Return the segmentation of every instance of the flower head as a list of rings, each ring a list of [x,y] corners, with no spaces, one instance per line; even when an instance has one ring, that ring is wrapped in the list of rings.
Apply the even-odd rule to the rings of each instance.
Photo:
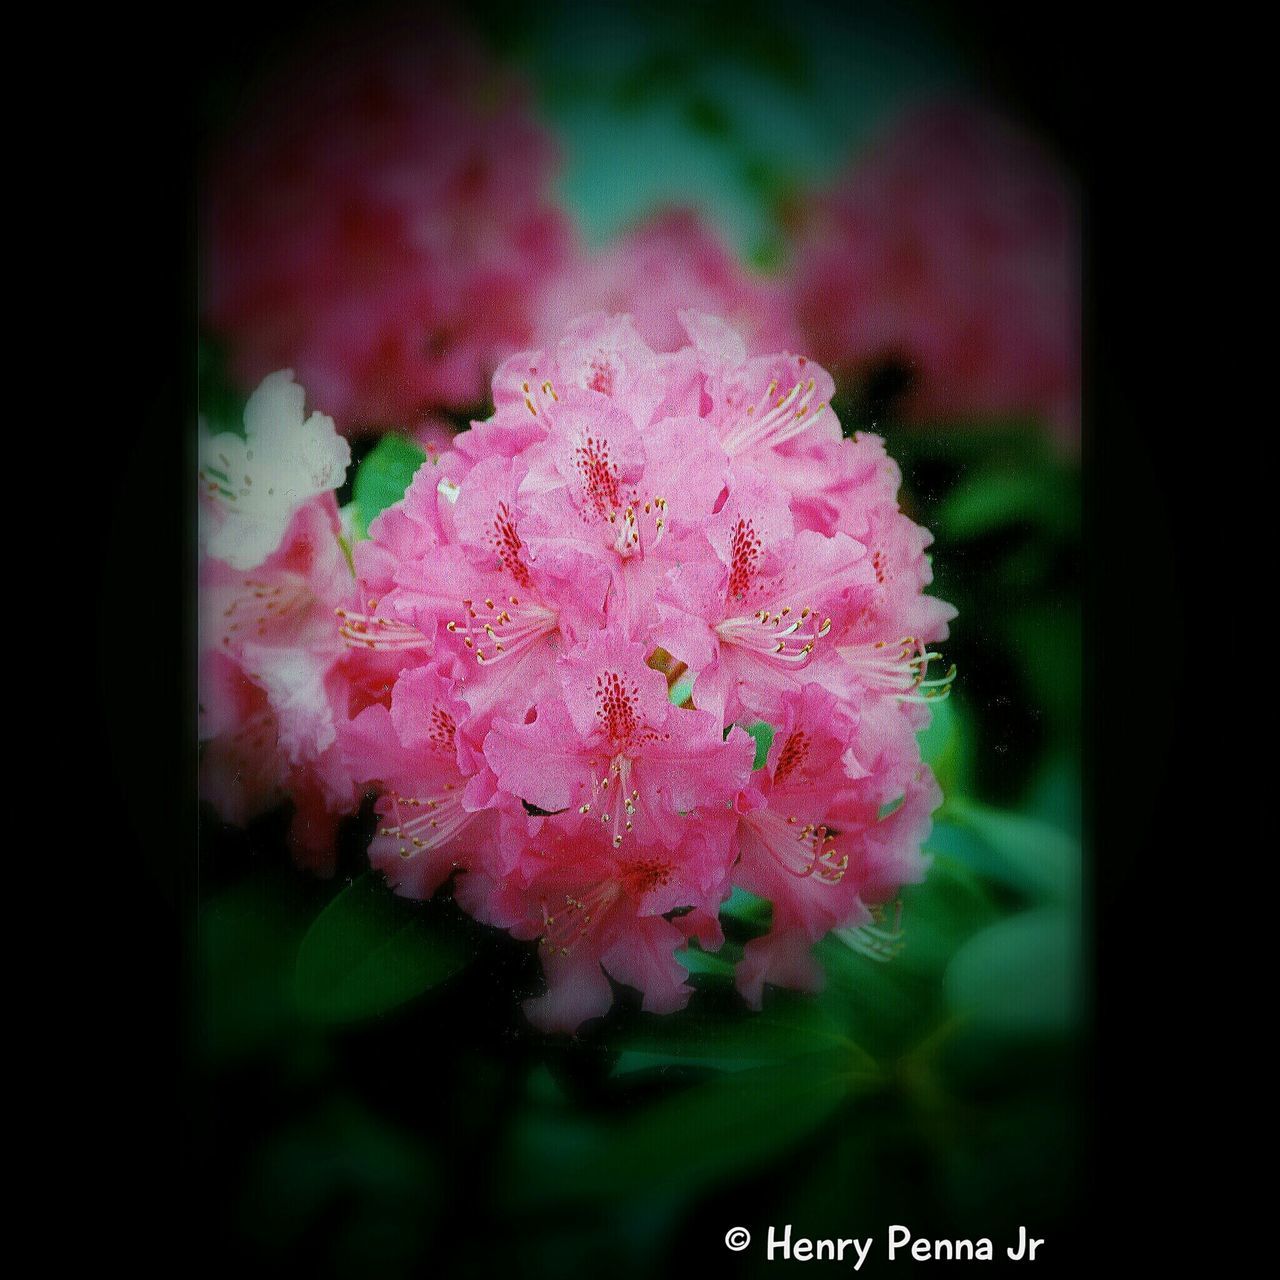
[[[334,610],[351,597],[352,576],[340,538],[340,521],[332,491],[343,481],[349,448],[324,415],[304,416],[304,393],[287,370],[270,375],[251,396],[245,412],[245,436],[226,434],[201,440],[202,535],[199,568],[199,730],[201,739],[200,792],[227,821],[245,823],[288,797],[294,801],[293,845],[299,860],[322,871],[331,866],[334,825],[359,799],[337,738],[343,709],[377,675],[353,662],[335,624]]]
[[[690,991],[676,953],[693,937],[710,949],[722,941],[716,912],[736,885],[773,900],[773,928],[747,950],[739,985],[756,1002],[763,982],[813,985],[807,948],[829,930],[868,928],[883,901],[924,867],[918,850],[937,796],[914,736],[947,683],[929,672],[952,609],[926,596],[928,536],[897,509],[897,471],[874,437],[846,440],[829,405],[831,378],[805,358],[784,353],[752,357],[735,331],[708,315],[684,313],[685,344],[657,352],[628,316],[586,315],[545,347],[511,357],[494,376],[494,412],[421,467],[401,502],[381,513],[355,551],[358,610],[343,611],[342,635],[352,650],[389,664],[391,694],[338,726],[353,774],[382,791],[371,857],[399,892],[424,897],[450,877],[456,900],[478,918],[539,943],[548,988],[528,1012],[543,1027],[569,1031],[611,1005],[610,979],[639,988],[646,1009],[681,1008]],[[765,768],[753,773],[754,743],[746,728],[764,718],[776,727]]]
[[[418,16],[333,35],[301,52],[252,101],[206,174],[201,212],[207,266],[202,300],[205,322],[229,347],[232,371],[247,386],[281,364],[295,367],[315,402],[344,430],[413,430],[432,409],[478,405],[496,364],[533,338],[536,293],[569,253],[572,227],[548,195],[558,156],[552,141],[531,115],[526,90],[449,23]]]
[[[1078,443],[1080,427],[1078,257],[1078,216],[1069,179],[1034,139],[985,108],[962,102],[942,102],[910,112],[830,187],[809,201],[796,229],[794,287],[797,314],[816,356],[845,374],[864,377],[893,366],[906,387],[895,410],[906,422],[1033,415],[1047,425],[1065,447]]]

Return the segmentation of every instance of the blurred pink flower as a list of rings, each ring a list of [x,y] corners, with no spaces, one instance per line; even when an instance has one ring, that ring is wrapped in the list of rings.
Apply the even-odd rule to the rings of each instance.
[[[539,336],[554,339],[577,317],[595,311],[630,314],[641,337],[654,351],[670,352],[684,345],[687,339],[678,314],[685,309],[721,316],[741,334],[752,353],[797,349],[801,342],[785,284],[748,270],[694,209],[669,208],[650,216],[597,255],[579,254],[544,290]]]
[[[200,558],[198,565],[200,793],[226,821],[243,825],[288,798],[294,803],[291,843],[298,862],[326,874],[332,869],[334,831],[339,817],[355,809],[359,797],[338,740],[338,724],[373,674],[366,659],[344,646],[333,611],[349,601],[355,582],[341,542],[339,514],[333,492],[344,478],[350,451],[328,418],[318,413],[305,417],[304,391],[283,371],[268,376],[248,400],[243,437],[228,433],[201,439]]]
[[[334,828],[339,817],[355,808],[358,797],[338,743],[335,709],[345,695],[351,661],[337,633],[333,608],[351,592],[351,575],[338,539],[339,522],[332,494],[309,500],[296,512],[278,548],[259,565],[243,571],[206,555],[200,565],[200,793],[226,821],[243,825],[289,797],[296,803],[291,839],[298,862],[327,873],[331,866]]]
[[[456,433],[454,427],[445,419],[435,416],[430,416],[420,420],[413,432],[413,440],[425,453],[431,462],[436,463],[451,447]]]
[[[796,218],[793,275],[796,311],[814,356],[846,378],[862,377],[886,360],[903,365],[911,381],[900,407],[903,419],[920,423],[958,418],[1036,417],[1068,448],[1078,448],[1080,425],[1079,322],[1079,216],[1072,181],[1036,140],[1002,117],[966,102],[946,102],[911,111],[831,186],[813,197]]]
[[[229,346],[233,371],[246,387],[281,365],[294,367],[316,406],[336,419],[341,430],[397,428],[411,432],[429,409],[479,405],[497,362],[532,339],[533,296],[568,255],[573,231],[548,194],[558,163],[556,147],[531,115],[527,91],[468,38],[442,21],[413,17],[358,33],[346,32],[299,52],[249,105],[207,169],[202,200],[205,322]]]

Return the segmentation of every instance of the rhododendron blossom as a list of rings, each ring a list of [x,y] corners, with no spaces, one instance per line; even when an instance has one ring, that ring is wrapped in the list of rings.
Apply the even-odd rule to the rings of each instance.
[[[568,217],[550,198],[558,154],[554,142],[532,115],[526,88],[445,20],[416,15],[334,35],[299,53],[259,92],[247,95],[242,117],[207,169],[201,203],[204,258],[202,309],[207,326],[227,345],[232,372],[247,389],[280,365],[294,367],[314,404],[337,421],[340,430],[416,430],[422,417],[440,408],[470,408],[483,402],[496,363],[532,340],[541,285],[567,261],[574,233]]]
[[[478,919],[539,943],[548,990],[526,1008],[539,1027],[569,1031],[610,1008],[613,981],[639,989],[646,1010],[678,1010],[692,992],[679,954],[692,942],[711,951],[723,942],[717,913],[736,887],[772,902],[770,931],[748,945],[737,976],[743,995],[758,1006],[765,982],[811,989],[821,980],[808,949],[831,930],[871,955],[893,948],[888,916],[897,887],[924,875],[921,847],[940,796],[915,739],[954,673],[931,675],[953,609],[929,596],[928,534],[897,509],[898,471],[875,436],[846,439],[830,406],[831,377],[800,355],[752,355],[733,328],[705,314],[681,312],[686,342],[655,351],[628,315],[591,314],[572,323],[554,343],[508,358],[492,380],[495,411],[422,465],[400,502],[380,513],[354,551],[355,584],[332,632],[384,685],[361,706],[343,689],[333,718],[349,778],[380,791],[371,859],[400,894],[426,898],[450,877],[455,899]],[[765,766],[753,771],[757,722],[775,727]]]
[[[287,369],[268,375],[249,398],[244,411],[244,435],[225,433],[200,438],[200,473],[205,499],[200,509],[202,542],[209,555],[241,571],[261,564],[279,547],[293,514],[305,503],[340,486],[350,460],[350,446],[334,432],[332,420],[319,412],[305,416],[305,393]]]
[[[797,316],[816,357],[851,377],[865,377],[886,363],[898,366],[908,383],[895,412],[905,421],[1034,417],[1049,427],[1066,448],[1078,445],[1080,427],[1078,210],[1069,178],[1035,139],[993,112],[965,102],[944,102],[911,111],[831,186],[807,199],[795,227],[793,286]]]
[[[753,354],[774,351],[795,345],[799,338],[787,288],[780,282],[747,270],[694,209],[669,207],[646,219],[596,255],[578,254],[548,284],[541,307],[540,332],[554,341],[577,316],[598,310],[630,314],[640,335],[655,351],[671,351],[685,345],[687,338],[678,313],[691,309],[723,317],[743,337]]]
[[[372,703],[355,716],[348,729],[348,753],[359,762],[361,781],[377,781],[383,791],[377,806],[380,821],[370,852],[371,861],[397,890],[411,897],[429,897],[453,869],[471,864],[472,852],[497,840],[502,806],[485,807],[485,772],[485,760],[457,734],[457,725],[469,715],[467,705],[456,698],[450,681],[430,664],[407,669],[395,683],[390,706]],[[505,809],[523,819],[520,803],[509,797]]]
[[[355,807],[358,796],[337,737],[341,711],[378,673],[367,665],[359,671],[334,625],[333,610],[353,590],[352,574],[340,540],[340,521],[332,490],[344,480],[350,450],[327,416],[304,414],[304,392],[287,369],[268,376],[249,399],[244,415],[245,435],[203,436],[200,448],[199,680],[200,792],[228,822],[245,823],[289,796],[296,806],[291,841],[299,860],[322,871],[330,867],[335,820]]]

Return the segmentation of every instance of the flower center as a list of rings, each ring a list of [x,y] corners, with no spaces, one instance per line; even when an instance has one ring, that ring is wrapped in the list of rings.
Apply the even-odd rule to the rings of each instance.
[[[411,624],[376,614],[378,601],[372,598],[368,603],[368,612],[360,612],[337,608],[335,613],[339,620],[339,633],[350,647],[384,651],[394,651],[429,647],[430,643],[425,635]]]
[[[808,756],[812,740],[810,735],[797,728],[788,736],[779,754],[777,765],[773,775],[775,785],[781,785],[794,775],[801,775],[804,764]]]
[[[832,886],[840,883],[848,868],[848,855],[835,847],[835,834],[824,823],[800,820],[795,814],[786,816],[767,808],[744,816],[744,820],[754,829],[761,842],[779,867],[788,874],[800,879],[812,879],[817,884]]]
[[[475,657],[479,665],[489,665],[510,657],[556,631],[559,626],[559,614],[540,604],[510,594],[504,603],[487,596],[482,600],[467,598],[460,601],[464,611],[463,618],[449,620],[444,627],[448,633],[462,636],[464,645]]]
[[[801,667],[808,665],[817,642],[828,634],[831,628],[831,619],[823,618],[808,605],[796,612],[792,606],[784,606],[776,610],[761,609],[751,615],[727,619],[716,626],[715,630],[722,643],[733,644],[777,665]]]
[[[953,663],[941,677],[926,678],[930,663],[941,660],[941,654],[930,651],[915,637],[907,636],[894,643],[882,641],[837,647],[836,651],[866,683],[879,690],[892,694],[902,701],[927,702],[945,699],[949,694],[957,673]]]
[[[740,599],[745,595],[753,580],[763,541],[755,531],[752,520],[740,518],[735,526],[731,544],[731,566],[728,590],[730,599]]]
[[[529,569],[520,556],[523,545],[506,502],[499,502],[488,540],[498,556],[501,567],[509,572],[522,588],[529,589],[531,582]]]
[[[436,705],[431,711],[428,722],[428,738],[436,750],[446,753],[451,752],[455,749],[455,739],[456,725],[453,717],[446,709]]]
[[[393,791],[389,795],[389,822],[379,827],[374,839],[395,841],[400,857],[411,858],[417,852],[435,850],[458,835],[475,817],[474,813],[465,809],[462,804],[462,794],[456,783],[445,783],[438,794],[420,797],[407,797]]]
[[[600,880],[575,895],[565,894],[560,905],[553,910],[547,900],[542,903],[544,930],[540,942],[554,952],[566,957],[617,900],[621,896],[622,886],[617,880]]]
[[[608,519],[622,504],[619,467],[611,458],[610,448],[607,440],[593,436],[586,436],[575,450],[575,463],[582,481],[585,497],[588,503],[601,519]]]
[[[758,446],[776,447],[807,430],[827,407],[824,401],[810,412],[810,403],[815,390],[815,379],[793,385],[790,391],[774,399],[778,388],[776,379],[770,383],[763,399],[767,407],[758,415],[756,404],[749,405],[743,416],[723,437],[722,444],[730,458]]]
[[[611,743],[620,751],[630,744],[640,726],[638,710],[638,686],[634,684],[628,685],[617,672],[607,671],[596,676],[595,696],[598,704],[596,713]]]

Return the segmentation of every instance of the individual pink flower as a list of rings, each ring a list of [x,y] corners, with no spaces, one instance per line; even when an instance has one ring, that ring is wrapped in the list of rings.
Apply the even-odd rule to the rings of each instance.
[[[876,924],[874,909],[903,884],[921,879],[926,865],[919,848],[929,831],[928,815],[942,800],[930,773],[921,765],[912,727],[902,720],[895,747],[910,759],[910,778],[893,811],[882,817],[886,796],[877,756],[867,768],[860,759],[855,710],[814,683],[786,694],[766,763],[740,804],[739,857],[733,883],[774,904],[770,933],[748,944],[738,979],[745,996],[759,1008],[763,981],[813,990],[820,986],[821,974],[808,955],[808,947],[835,928],[853,932]]]
[[[547,984],[547,993],[525,1004],[533,1023],[546,1031],[575,1031],[585,1020],[607,1013],[613,998],[609,977],[640,990],[644,1010],[664,1014],[683,1008],[693,991],[675,953],[695,937],[708,950],[716,950],[724,940],[715,913],[727,891],[725,845],[730,816],[726,813],[707,822],[687,824],[683,841],[674,848],[626,841],[617,846],[601,823],[576,824],[569,817],[534,819],[534,831],[521,842],[517,863],[500,879],[481,870],[464,876],[457,885],[456,898],[480,920],[509,930],[516,938],[537,939]]]
[[[1072,181],[1038,142],[1000,115],[967,102],[942,102],[912,110],[830,187],[806,203],[795,232],[793,279],[796,311],[814,355],[849,379],[864,376],[888,360],[903,366],[910,384],[898,410],[905,420],[922,423],[951,419],[1038,418],[1065,447],[1078,447],[1080,424],[1079,333],[1079,216]]]
[[[473,457],[478,446],[508,450],[515,441],[521,447],[541,437],[563,394],[569,391],[588,391],[608,398],[640,431],[667,418],[701,414],[701,373],[695,352],[686,347],[671,353],[655,352],[643,339],[630,316],[593,312],[571,321],[558,340],[536,350],[518,353],[505,361],[494,376],[493,391],[495,413],[482,432],[472,432],[458,440],[459,451]]]
[[[344,650],[334,622],[333,607],[349,594],[353,577],[338,538],[340,527],[338,512],[331,493],[304,502],[292,515],[276,547],[260,562],[243,570],[208,554],[201,559],[199,576],[200,638],[202,649],[213,649],[242,661],[247,647],[296,649],[340,655]]]
[[[445,464],[424,463],[402,501],[381,513],[370,527],[370,540],[356,546],[356,561],[363,611],[344,611],[344,634],[352,645],[383,652],[433,649],[438,661],[449,671],[471,712],[462,730],[483,736],[495,712],[522,717],[549,684],[555,657],[582,631],[602,621],[608,571],[575,546],[551,547],[534,559],[522,540],[523,513],[516,501],[510,465],[495,457],[472,469],[464,491],[447,479]]]
[[[357,31],[342,30],[296,54],[246,106],[204,175],[201,208],[204,249],[203,319],[229,349],[232,372],[247,387],[282,364],[294,367],[318,407],[335,418],[342,430],[414,430],[430,410],[479,404],[496,364],[533,338],[534,299],[542,283],[566,259],[573,234],[568,218],[549,198],[558,157],[552,140],[531,115],[527,91],[467,37],[442,20],[413,15]]]
[[[376,783],[382,792],[376,808],[381,819],[370,849],[370,860],[399,894],[414,898],[428,898],[453,871],[471,863],[476,849],[494,843],[503,817],[528,823],[518,802],[507,796],[505,808],[488,804],[494,795],[484,760],[456,730],[469,713],[467,705],[456,697],[451,682],[430,665],[408,668],[396,678],[389,706],[374,702],[356,715],[345,729],[343,745],[347,765],[361,784]]]
[[[931,830],[932,814],[942,802],[941,791],[927,766],[917,763],[906,789],[890,812],[872,805],[867,794],[860,797],[861,811],[849,806],[841,818],[839,863],[843,866],[843,878],[859,889],[849,918],[830,931],[857,952],[882,962],[891,959],[903,942],[900,904],[890,917],[887,905],[902,885],[922,881],[930,859],[920,851]],[[747,943],[737,974],[738,987],[753,1008],[760,1008],[764,982],[810,992],[821,991],[825,977],[812,955],[813,936],[808,925],[789,909],[779,915],[775,899],[775,918],[768,933]]]
[[[777,712],[785,690],[799,688],[817,646],[869,595],[875,577],[862,545],[840,532],[828,537],[806,529],[796,534],[786,493],[746,466],[737,468],[721,507],[704,524],[703,531],[713,555],[690,559],[670,572],[656,601],[664,620],[658,631],[664,647],[700,673],[692,691],[695,703],[731,720],[746,713],[770,719]]]
[[[300,507],[278,549],[260,565],[247,571],[234,570],[226,562],[205,558],[200,571],[201,635],[200,681],[201,793],[226,821],[243,824],[288,797],[296,801],[292,842],[299,861],[320,871],[329,869],[335,824],[342,815],[353,810],[358,798],[337,744],[337,722],[351,676],[334,618],[335,603],[349,593],[352,579],[338,537],[337,511],[331,494]]]
[[[840,528],[840,507],[857,483],[855,449],[845,437],[830,403],[835,387],[828,372],[804,356],[786,352],[750,358],[741,336],[718,318],[689,312],[682,315],[695,355],[699,381],[699,412],[715,429],[725,452],[736,465],[752,467],[788,491],[795,526],[831,535]]]
[[[526,534],[535,552],[576,544],[607,568],[611,582],[608,610],[627,634],[643,637],[652,614],[652,599],[666,571],[679,563],[682,545],[711,514],[728,478],[727,462],[708,423],[696,415],[679,415],[640,425],[611,398],[595,391],[567,390],[546,417],[548,436],[526,451],[528,470],[520,485],[520,501],[529,514]]]
[[[641,337],[656,352],[671,352],[683,347],[687,340],[679,315],[687,310],[721,316],[741,334],[753,354],[793,348],[799,344],[798,329],[791,314],[789,293],[782,283],[747,270],[695,209],[677,207],[657,211],[597,255],[581,255],[547,284],[542,310],[541,334],[554,339],[578,316],[593,312],[630,313]]]
[[[572,812],[592,825],[599,822],[617,848],[635,831],[637,842],[676,846],[700,811],[727,808],[746,783],[755,747],[749,735],[735,726],[725,739],[722,718],[708,711],[676,708],[670,703],[666,677],[646,664],[646,646],[627,642],[617,632],[600,630],[558,661],[562,698],[543,701],[531,723],[496,724],[484,741],[484,751],[502,788],[547,812]]]

